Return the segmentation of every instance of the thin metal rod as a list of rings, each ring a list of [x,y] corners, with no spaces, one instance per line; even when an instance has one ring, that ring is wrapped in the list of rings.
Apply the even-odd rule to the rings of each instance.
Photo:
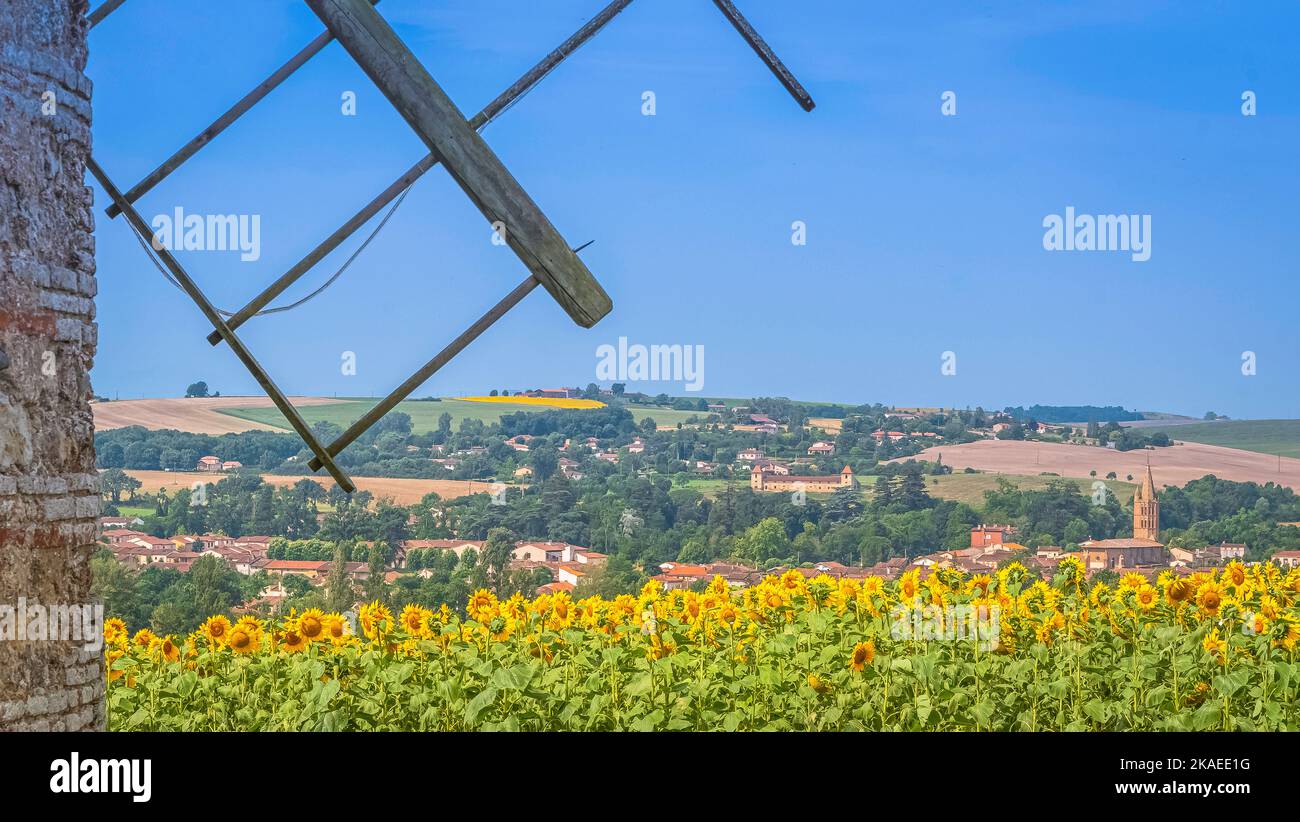
[[[439,164],[439,158],[431,152],[405,172],[376,197],[264,290],[226,321],[235,330],[266,306],[330,253],[426,172]],[[633,0],[614,0],[493,100],[469,121],[471,127],[478,131],[512,105],[630,4]],[[206,338],[214,346],[220,343],[221,335],[215,331]]]
[[[350,478],[334,462],[331,455],[318,442],[305,421],[241,341],[227,325],[214,307],[167,248],[155,248],[159,258],[208,319],[221,333],[232,349],[319,460],[318,469],[323,465],[343,489],[350,493],[356,489]],[[92,158],[87,157],[86,165],[112,199],[119,204],[132,227],[143,236],[150,236],[149,226],[132,205],[128,203],[112,181]]]
[[[93,28],[105,18],[119,8],[126,0],[107,0],[87,15],[88,28]]]
[[[421,385],[517,304],[541,283],[531,275],[391,393],[350,426],[344,433],[325,448],[331,457],[338,454]],[[318,470],[320,466],[320,456],[308,463],[312,470]]]
[[[148,175],[125,193],[126,202],[133,203],[172,173],[266,96],[299,68],[335,39],[329,30],[323,32],[278,69]],[[106,208],[105,213],[110,218],[115,218],[122,211],[114,202]],[[372,5],[377,4],[380,0],[370,0]]]
[[[805,111],[812,111],[815,105],[811,97],[781,60],[730,0],[713,0],[714,3],[793,97]]]
[[[413,183],[417,179],[438,162],[431,153],[406,171],[360,211],[353,216],[246,305],[233,314],[226,322],[233,329],[237,328],[260,311],[312,268]],[[221,335],[215,331],[207,336],[209,343],[215,346],[221,342]]]

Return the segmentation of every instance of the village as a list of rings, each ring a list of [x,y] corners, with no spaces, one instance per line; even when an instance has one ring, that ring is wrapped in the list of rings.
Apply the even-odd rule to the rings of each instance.
[[[648,576],[665,590],[699,589],[718,576],[735,590],[756,586],[763,578],[793,570],[806,577],[895,579],[913,569],[922,580],[935,571],[954,569],[973,575],[993,573],[1015,561],[1040,578],[1050,580],[1064,557],[1078,555],[1089,577],[1103,571],[1115,574],[1139,573],[1154,582],[1163,573],[1186,576],[1216,569],[1245,559],[1246,544],[1227,543],[1195,549],[1167,547],[1159,541],[1159,501],[1149,471],[1134,499],[1133,537],[1083,541],[1073,553],[1059,546],[1028,547],[1015,541],[1016,529],[1009,525],[979,524],[970,530],[970,547],[928,553],[914,558],[894,557],[866,567],[826,560],[761,569],[730,560],[703,564],[663,562]],[[257,602],[244,603],[245,609],[259,604],[273,608],[287,596],[285,577],[302,577],[315,587],[326,583],[332,562],[268,558],[273,536],[180,535],[168,538],[154,537],[131,528],[142,521],[126,517],[101,517],[100,540],[120,563],[136,570],[155,565],[185,573],[202,556],[217,556],[245,577],[264,571],[270,579]],[[533,594],[574,593],[588,575],[605,563],[608,555],[582,546],[553,541],[520,540],[515,543],[509,569],[525,571],[542,570],[552,580],[537,587]],[[431,571],[407,569],[407,558],[412,551],[446,552],[459,558],[467,551],[483,552],[485,541],[466,539],[403,539],[383,572],[386,585],[408,574],[427,577]],[[793,478],[775,471],[770,474],[757,465],[753,466],[754,490],[764,490],[764,482],[783,486]],[[1300,550],[1275,551],[1270,561],[1285,569],[1300,567]],[[371,573],[367,562],[346,562],[344,571],[353,582],[364,582]],[[829,486],[840,487],[852,482],[852,471],[846,466],[844,474]]]

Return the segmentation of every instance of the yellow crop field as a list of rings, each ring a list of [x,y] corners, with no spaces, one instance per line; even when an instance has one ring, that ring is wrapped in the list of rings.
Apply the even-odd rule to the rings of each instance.
[[[606,404],[595,400],[581,399],[571,399],[517,396],[490,396],[462,397],[456,398],[463,401],[490,403],[500,403],[530,405],[568,409],[590,409],[606,407]]]
[[[1134,572],[1113,585],[1088,585],[1080,561],[1069,557],[1051,582],[1037,580],[1018,564],[973,577],[945,568],[923,578],[915,568],[891,583],[878,578],[812,578],[793,570],[738,592],[716,577],[703,591],[665,591],[652,581],[637,595],[573,600],[567,593],[500,600],[484,589],[471,596],[464,614],[409,605],[398,611],[379,601],[361,607],[354,627],[341,615],[309,610],[276,622],[216,616],[187,638],[128,632],[118,620],[106,625],[109,727],[117,730],[1294,730],[1300,727],[1300,571],[1232,563],[1222,570],[1179,577],[1168,571],[1154,582]]]

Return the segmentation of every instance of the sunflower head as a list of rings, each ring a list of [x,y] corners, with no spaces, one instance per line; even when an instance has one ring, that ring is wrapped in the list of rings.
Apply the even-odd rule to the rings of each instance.
[[[307,648],[308,644],[302,634],[297,630],[286,630],[280,640],[279,645],[280,649],[288,653],[296,653],[301,652]]]
[[[217,615],[208,618],[199,629],[210,644],[216,647],[221,647],[226,644],[231,629],[231,625],[228,618],[223,615]]]
[[[306,641],[310,642],[325,638],[325,616],[321,610],[316,608],[306,609],[297,621],[298,631]]]
[[[227,646],[237,654],[253,654],[258,650],[260,634],[252,630],[246,625],[238,623],[230,629]]]
[[[853,650],[850,659],[849,666],[853,671],[861,672],[874,661],[876,650],[873,639],[868,641],[856,643]]]

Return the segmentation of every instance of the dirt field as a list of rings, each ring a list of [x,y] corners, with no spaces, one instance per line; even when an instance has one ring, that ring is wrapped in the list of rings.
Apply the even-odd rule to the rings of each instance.
[[[982,440],[957,446],[939,446],[924,450],[919,457],[933,462],[941,453],[943,463],[957,470],[967,467],[994,473],[1033,475],[1049,472],[1068,477],[1086,478],[1093,469],[1098,479],[1113,471],[1122,482],[1130,474],[1137,480],[1149,460],[1156,485],[1181,485],[1208,474],[1232,481],[1272,482],[1300,490],[1300,459],[1281,457],[1274,456],[1232,448],[1196,443],[1181,443],[1170,447],[1120,452],[1088,446],[1020,441]]]
[[[173,429],[193,433],[218,435],[253,430],[281,431],[285,429],[220,413],[215,409],[226,408],[274,407],[269,397],[243,396],[224,396],[217,398],[178,398],[123,400],[91,404],[96,430],[105,430],[138,425],[152,430]],[[319,397],[290,397],[295,406],[331,404],[339,401],[331,398]]]
[[[842,429],[843,423],[843,419],[829,418],[822,418],[810,417],[807,421],[808,427],[815,427],[831,433],[837,433]]]
[[[424,479],[352,477],[358,489],[371,492],[375,498],[392,497],[397,504],[408,505],[416,503],[426,494],[432,491],[447,499],[474,493],[490,493],[491,482]],[[213,483],[225,475],[209,473],[127,470],[126,473],[142,482],[142,491],[155,492],[160,488],[166,487],[169,493],[180,488],[191,488],[195,482],[207,481]],[[279,485],[292,485],[304,477],[263,474],[263,481]],[[313,476],[312,479],[328,489],[335,482],[327,476]]]

